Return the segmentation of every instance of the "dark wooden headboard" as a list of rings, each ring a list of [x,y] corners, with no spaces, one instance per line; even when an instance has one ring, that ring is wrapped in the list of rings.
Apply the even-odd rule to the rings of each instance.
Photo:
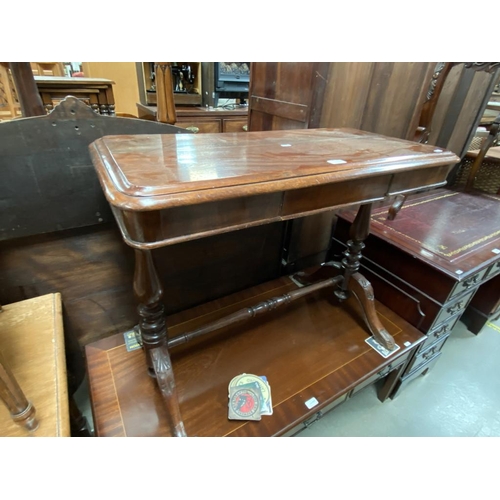
[[[190,133],[184,129],[162,123],[130,118],[111,117],[96,114],[84,103],[73,97],[67,97],[48,115],[14,120],[0,123],[0,241],[20,237],[81,227],[103,224],[112,220],[112,214],[100,186],[89,156],[88,147],[91,142],[106,135]]]

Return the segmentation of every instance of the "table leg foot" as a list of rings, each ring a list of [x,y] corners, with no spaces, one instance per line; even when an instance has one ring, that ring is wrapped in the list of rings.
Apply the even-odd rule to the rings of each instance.
[[[395,342],[393,338],[383,326],[379,319],[375,308],[373,288],[368,280],[364,276],[359,273],[355,273],[351,275],[348,285],[348,290],[354,294],[358,300],[364,313],[366,323],[369,329],[376,341],[388,350],[392,350],[395,346]]]
[[[157,382],[161,392],[167,410],[167,414],[171,421],[170,423],[173,434],[177,437],[187,437],[185,430],[180,411],[178,399],[169,352],[167,346],[161,346],[152,349],[149,351],[156,377]]]
[[[167,345],[167,329],[165,311],[162,301],[163,293],[163,288],[155,268],[154,262],[150,251],[135,250],[136,262],[134,281],[134,292],[139,303],[138,310],[140,318],[139,329],[148,367],[148,373],[155,378],[164,400],[168,416],[171,422],[171,429],[174,436],[182,436],[186,435],[181,417],[171,361]]]

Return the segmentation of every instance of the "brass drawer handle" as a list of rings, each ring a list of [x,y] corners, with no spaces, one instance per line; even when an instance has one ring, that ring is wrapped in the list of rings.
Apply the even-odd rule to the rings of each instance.
[[[435,331],[433,335],[437,339],[441,337],[447,333],[449,329],[449,324],[445,324],[447,325],[443,325],[439,330]]]
[[[242,128],[244,131],[248,131],[248,125],[243,125]]]
[[[468,289],[478,284],[479,280],[479,275],[477,275],[464,281],[463,286],[466,289]]]
[[[436,350],[437,347],[433,347],[428,351],[422,354],[422,358],[426,360],[431,357],[435,354]]]
[[[185,130],[188,130],[194,133],[198,133],[199,131],[199,127],[194,126],[190,126],[185,128],[187,129]]]
[[[452,314],[464,308],[464,302],[461,301],[456,304],[448,308],[447,311],[450,314]]]

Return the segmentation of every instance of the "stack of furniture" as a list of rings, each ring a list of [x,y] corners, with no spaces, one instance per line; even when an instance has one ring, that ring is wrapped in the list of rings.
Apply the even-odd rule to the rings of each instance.
[[[73,96],[79,98],[87,104],[98,114],[113,116],[115,113],[115,102],[113,92],[113,81],[106,79],[95,78],[73,77],[39,76],[35,76],[34,78],[44,106],[47,112],[52,111],[57,103],[67,96]]]

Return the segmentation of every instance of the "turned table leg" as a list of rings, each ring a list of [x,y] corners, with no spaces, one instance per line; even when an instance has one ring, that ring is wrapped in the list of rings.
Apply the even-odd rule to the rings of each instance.
[[[344,279],[339,289],[335,291],[336,296],[341,300],[345,299],[349,296],[349,292],[352,292],[358,300],[362,308],[367,325],[375,340],[386,348],[390,350],[394,349],[395,343],[393,338],[382,325],[379,319],[375,308],[373,288],[368,280],[358,273],[360,266],[361,253],[365,246],[364,241],[369,235],[371,211],[372,204],[360,205],[360,207],[349,232],[350,239],[347,243],[347,249],[344,253],[344,259],[342,259],[342,267]]]
[[[14,422],[24,427],[29,431],[33,431],[37,429],[39,425],[36,416],[36,412],[35,408],[27,399],[16,380],[13,374],[0,354],[0,398],[4,403],[9,411]]]
[[[141,335],[149,373],[156,378],[159,387],[170,419],[172,431],[175,436],[186,436],[181,416],[171,361],[167,345],[167,327],[164,307],[162,301],[163,289],[155,268],[151,252],[147,250],[135,250],[135,260],[134,293],[139,303],[138,310],[140,318],[139,327]]]

